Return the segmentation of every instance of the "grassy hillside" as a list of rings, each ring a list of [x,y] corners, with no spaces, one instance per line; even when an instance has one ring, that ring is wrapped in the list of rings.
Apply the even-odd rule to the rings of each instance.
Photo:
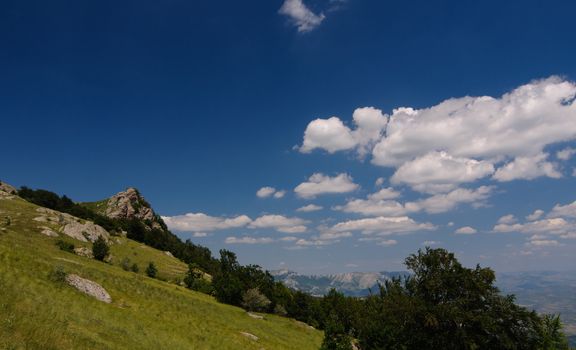
[[[42,235],[39,226],[51,227],[52,223],[39,223],[33,220],[37,215],[36,206],[16,197],[12,199],[0,198],[0,349],[300,349],[318,349],[322,340],[322,333],[290,319],[267,315],[265,320],[252,319],[241,309],[217,303],[212,297],[191,291],[176,285],[122,270],[118,265],[127,256],[143,270],[147,261],[154,261],[159,268],[160,277],[169,280],[179,279],[187,267],[164,253],[126,239],[121,239],[112,246],[113,264],[106,264],[59,250],[54,244],[55,238]],[[89,297],[62,283],[53,280],[50,276],[58,267],[69,273],[74,273],[101,284],[112,296],[113,303],[106,304]],[[240,333],[249,332],[260,338],[257,342]],[[73,241],[78,247],[81,242]]]

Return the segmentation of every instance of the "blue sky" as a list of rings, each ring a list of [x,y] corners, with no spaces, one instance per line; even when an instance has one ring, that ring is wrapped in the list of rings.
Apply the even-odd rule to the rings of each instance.
[[[223,247],[237,252],[242,263],[257,263],[269,269],[287,268],[306,273],[391,270],[402,269],[403,258],[426,245],[447,247],[469,265],[480,263],[500,271],[573,269],[576,259],[576,176],[576,103],[576,46],[573,39],[573,15],[576,5],[571,1],[510,1],[506,2],[326,0],[230,1],[107,1],[91,2],[19,0],[0,3],[0,145],[2,152],[0,178],[10,184],[50,189],[81,201],[101,199],[130,186],[138,187],[175,232],[215,251]]]

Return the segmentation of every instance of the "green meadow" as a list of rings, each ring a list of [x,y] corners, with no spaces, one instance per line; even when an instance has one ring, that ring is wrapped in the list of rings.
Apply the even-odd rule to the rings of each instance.
[[[218,303],[213,297],[186,289],[175,283],[183,277],[187,268],[182,262],[162,252],[122,237],[114,237],[111,248],[112,262],[104,263],[60,250],[55,244],[56,238],[41,235],[39,226],[57,227],[50,223],[39,223],[33,220],[38,214],[35,205],[15,197],[11,199],[0,198],[0,349],[257,349],[318,349],[322,341],[323,333],[295,320],[267,314],[263,320],[251,318],[243,309]],[[53,277],[58,270],[76,274],[100,284],[110,293],[113,301],[108,305],[82,293]],[[158,268],[158,280],[144,276],[146,264],[152,260]],[[140,273],[125,271],[119,265],[126,258],[140,266]],[[68,239],[77,246],[90,246],[90,244]],[[259,340],[248,338],[240,332],[254,334]]]

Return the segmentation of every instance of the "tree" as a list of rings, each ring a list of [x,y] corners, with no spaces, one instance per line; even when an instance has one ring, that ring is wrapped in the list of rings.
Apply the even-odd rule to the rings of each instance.
[[[153,262],[150,262],[147,268],[146,269],[146,273],[148,277],[155,278],[157,275],[158,270]]]
[[[102,261],[107,257],[109,253],[109,249],[108,245],[102,236],[99,236],[93,244],[92,249],[92,251],[93,255],[96,260]]]
[[[406,280],[395,279],[381,286],[380,295],[368,298],[359,335],[361,348],[408,349],[538,349],[541,320],[537,314],[515,304],[513,296],[502,296],[494,285],[495,275],[491,269],[478,267],[474,269],[464,268],[452,254],[443,249],[426,249],[408,257],[405,262],[408,268],[413,271],[413,275]]]
[[[203,277],[203,273],[200,269],[198,265],[194,263],[188,264],[188,271],[184,279],[184,282],[187,288],[198,291],[202,289],[206,284]]]
[[[246,310],[251,311],[265,311],[271,303],[269,299],[256,288],[252,288],[244,292],[242,300],[242,305]]]
[[[239,306],[242,301],[243,286],[240,277],[240,266],[234,253],[223,249],[220,252],[220,268],[216,275],[213,278],[212,284],[213,284],[215,295],[218,301],[229,304]]]

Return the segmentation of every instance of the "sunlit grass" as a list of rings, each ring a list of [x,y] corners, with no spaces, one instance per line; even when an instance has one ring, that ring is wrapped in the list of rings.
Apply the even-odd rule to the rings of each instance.
[[[40,234],[38,228],[39,224],[31,219],[36,216],[34,205],[23,201],[0,199],[0,217],[10,216],[11,222],[0,231],[0,349],[297,349],[317,349],[321,342],[322,334],[290,319],[269,315],[262,321],[247,316],[243,310],[216,302],[212,297],[191,291],[179,286],[123,270],[119,266],[121,258],[127,256],[143,270],[148,261],[155,260],[161,277],[174,281],[185,272],[186,266],[161,252],[128,240],[112,246],[113,264],[107,264],[62,251],[55,246],[54,239]],[[50,279],[49,275],[58,265],[69,273],[75,273],[101,284],[112,296],[113,304],[106,304],[84,295],[72,288]],[[251,333],[261,338],[256,342],[243,336],[239,332]]]

